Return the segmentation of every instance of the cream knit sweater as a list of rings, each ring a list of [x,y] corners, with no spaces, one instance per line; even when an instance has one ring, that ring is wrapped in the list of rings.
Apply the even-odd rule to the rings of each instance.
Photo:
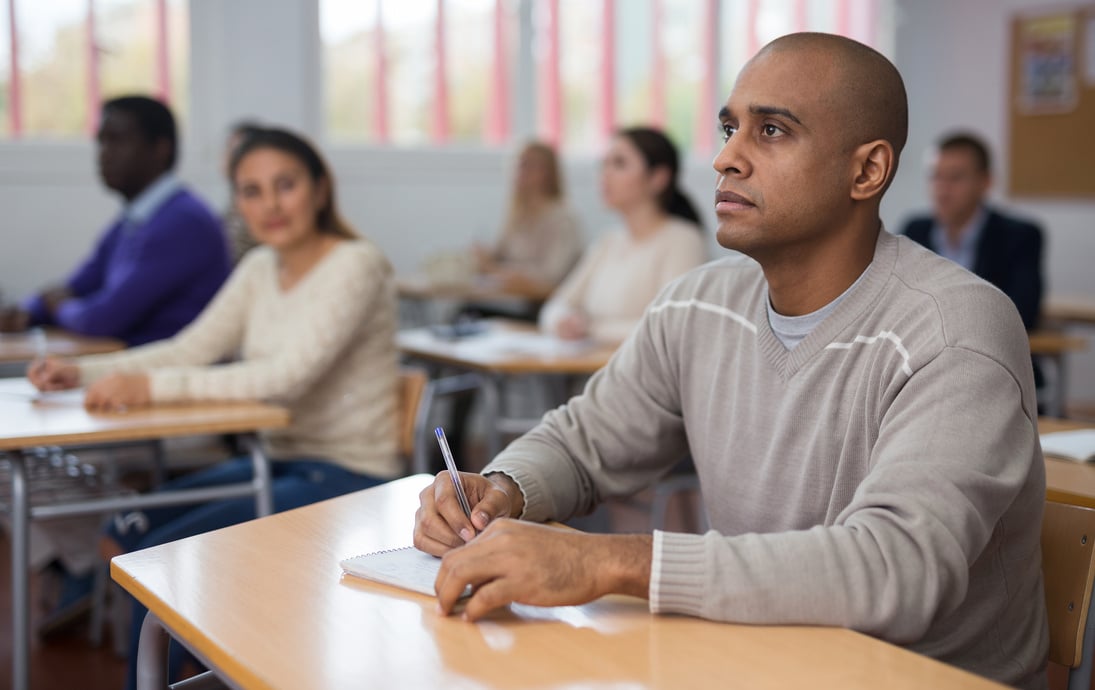
[[[598,342],[619,343],[631,333],[648,305],[664,286],[687,271],[707,261],[707,247],[703,232],[693,224],[671,216],[654,235],[637,240],[624,228],[612,230],[591,247],[542,309],[539,320],[541,329],[550,333],[555,333],[559,322],[569,314],[581,314],[589,320],[591,337]]]
[[[149,376],[153,402],[205,400],[263,400],[285,405],[291,412],[291,425],[264,437],[273,459],[326,459],[353,471],[388,478],[402,473],[396,457],[396,424],[398,359],[393,337],[397,326],[395,288],[390,264],[372,242],[363,239],[341,242],[288,292],[278,286],[276,253],[265,246],[249,252],[205,311],[189,326],[172,339],[113,354],[77,359],[84,385],[116,371],[145,371]]]

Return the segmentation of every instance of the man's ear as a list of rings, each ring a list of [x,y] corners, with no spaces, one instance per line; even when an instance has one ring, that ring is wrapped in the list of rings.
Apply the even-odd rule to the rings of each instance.
[[[852,200],[863,201],[879,195],[885,190],[895,171],[896,165],[896,155],[891,144],[884,140],[877,140],[860,145],[855,150],[852,157],[852,184],[850,192]]]
[[[162,171],[166,171],[172,168],[172,156],[174,145],[169,139],[161,137],[154,140],[152,150],[153,158],[157,163]]]

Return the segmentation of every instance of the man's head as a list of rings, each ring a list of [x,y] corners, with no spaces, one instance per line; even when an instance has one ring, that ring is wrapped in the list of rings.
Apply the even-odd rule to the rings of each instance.
[[[109,100],[103,104],[98,135],[98,159],[100,174],[106,186],[120,193],[128,199],[134,198],[158,177],[175,166],[177,152],[177,137],[175,121],[169,109],[162,102],[143,96],[127,96]]]
[[[932,165],[931,178],[932,195],[934,211],[937,221],[946,227],[957,230],[963,227],[969,222],[985,199],[992,182],[990,154],[987,147],[981,139],[969,133],[957,133],[944,137],[938,144]]]
[[[878,52],[852,40],[829,34],[802,33],[785,36],[768,44],[744,67],[720,116],[726,143],[713,162],[719,176],[716,209],[719,218],[718,241],[724,246],[742,251],[761,260],[774,252],[801,251],[853,230],[871,238],[878,229],[878,206],[892,179],[907,135],[907,99],[902,79],[894,66]]]

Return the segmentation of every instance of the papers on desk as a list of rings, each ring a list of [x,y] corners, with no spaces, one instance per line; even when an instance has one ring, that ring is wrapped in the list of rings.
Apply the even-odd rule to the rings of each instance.
[[[1095,462],[1095,429],[1079,429],[1081,430],[1064,431],[1041,434],[1040,438],[1044,455],[1076,462]]]
[[[37,405],[79,406],[84,405],[85,391],[82,387],[81,388],[59,391],[40,392],[33,398],[32,402]]]
[[[81,388],[57,391],[40,392],[27,381],[24,385],[0,390],[0,395],[6,398],[16,398],[38,405],[83,406],[85,390]]]
[[[535,332],[514,331],[498,329],[489,331],[479,336],[474,336],[461,340],[458,346],[480,355],[494,355],[498,356],[515,355],[524,355],[540,357],[563,357],[580,355],[593,348],[593,344],[589,340],[571,341]]]
[[[401,548],[375,552],[341,560],[340,565],[345,572],[355,576],[433,596],[435,595],[434,585],[442,560],[411,546]]]

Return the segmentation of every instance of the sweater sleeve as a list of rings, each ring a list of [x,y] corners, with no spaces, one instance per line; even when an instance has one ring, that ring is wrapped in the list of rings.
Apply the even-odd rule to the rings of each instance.
[[[870,459],[870,471],[834,524],[806,530],[725,537],[713,531],[703,535],[656,533],[650,591],[651,607],[654,612],[677,612],[719,620],[760,624],[809,624],[847,627],[901,644],[918,640],[937,617],[953,611],[966,598],[971,564],[982,554],[1004,512],[1014,503],[1033,473],[1042,471],[1037,432],[1028,412],[1021,409],[1019,383],[1001,363],[969,350],[948,348],[911,376],[884,415]],[[1030,505],[1032,515],[1041,509]]]
[[[116,353],[82,357],[77,360],[84,384],[90,383],[108,374],[120,371],[154,371],[166,367],[191,367],[209,365],[234,355],[240,348],[255,278],[261,271],[261,258],[257,254],[248,257],[230,276],[228,280],[203,312],[189,325],[172,338]]]
[[[106,271],[108,255],[117,242],[121,224],[120,221],[113,224],[99,239],[93,251],[67,279],[64,284],[75,297],[81,297],[99,289],[102,285]],[[53,325],[55,321],[53,314],[49,311],[41,294],[36,294],[25,301],[23,308],[29,313],[31,325]]]
[[[197,241],[190,225],[204,221],[190,212],[173,215],[161,214],[161,221],[140,230],[146,234],[136,245],[133,256],[123,262],[118,262],[109,274],[102,277],[101,284],[93,291],[74,290],[79,296],[62,303],[55,315],[55,323],[69,330],[87,335],[112,336],[128,332],[169,295],[179,290],[201,272],[209,261],[208,253],[210,245],[206,242]]]
[[[533,520],[563,520],[592,511],[605,497],[629,495],[651,485],[688,453],[675,372],[648,318],[642,319],[635,335],[620,347],[606,366],[591,378],[581,396],[546,414],[540,425],[508,446],[483,472],[503,472],[516,480],[526,498],[523,518]]]
[[[360,337],[361,329],[380,299],[394,299],[394,286],[390,266],[376,249],[352,253],[351,258],[324,266],[314,300],[307,309],[293,313],[294,323],[280,343],[275,355],[210,367],[184,366],[154,370],[151,374],[152,395],[155,400],[237,400],[254,399],[291,402],[307,392],[318,378],[324,375],[354,337]]]
[[[582,312],[581,305],[590,280],[602,264],[608,241],[607,237],[602,239],[594,246],[589,249],[559,287],[541,309],[539,320],[540,329],[545,332],[554,334],[560,321],[570,314]]]

